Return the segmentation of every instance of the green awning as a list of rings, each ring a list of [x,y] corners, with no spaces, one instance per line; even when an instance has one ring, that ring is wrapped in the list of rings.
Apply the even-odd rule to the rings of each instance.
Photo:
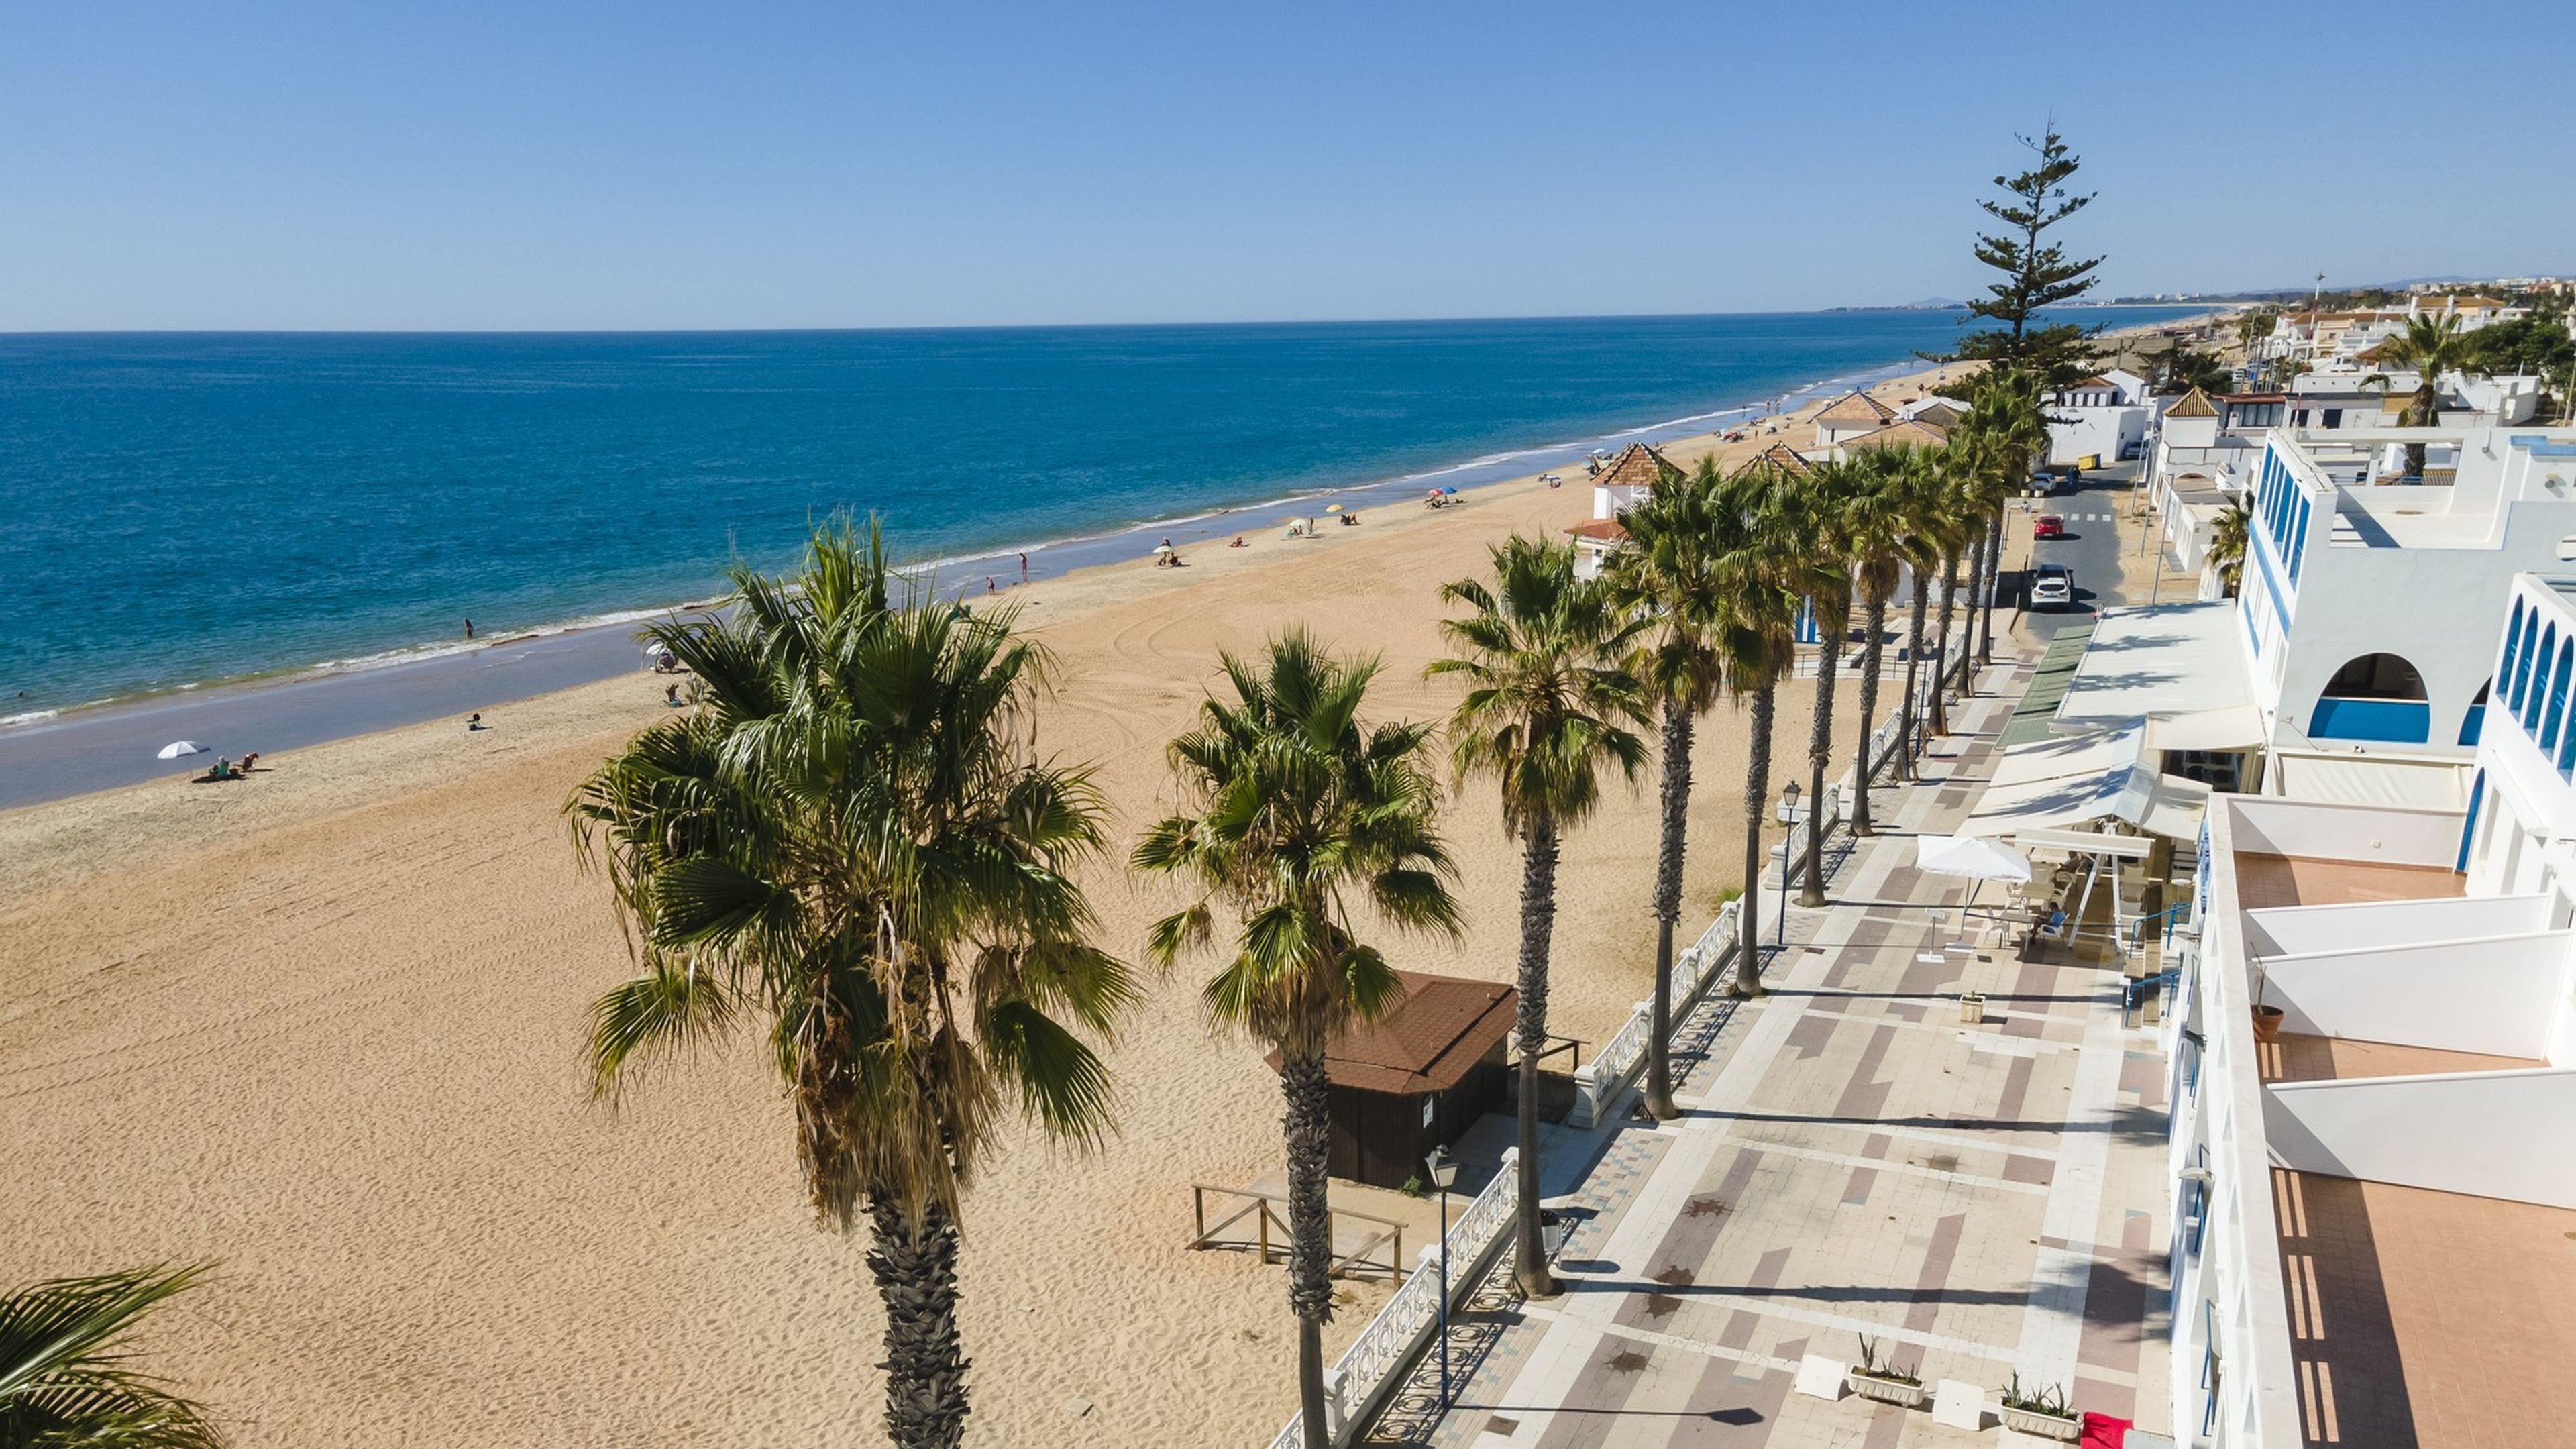
[[[2052,732],[2053,720],[2070,686],[2095,627],[2091,621],[2064,627],[2052,639],[1999,741],[2004,748],[2047,738]]]

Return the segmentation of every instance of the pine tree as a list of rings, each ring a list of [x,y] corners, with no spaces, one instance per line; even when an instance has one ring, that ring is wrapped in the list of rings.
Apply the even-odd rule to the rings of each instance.
[[[1966,303],[1970,316],[1996,325],[1962,335],[1957,350],[1937,361],[1978,361],[2018,367],[2055,389],[2079,381],[2091,367],[2091,341],[2104,329],[2038,321],[2040,310],[2080,298],[2098,283],[2094,271],[2104,258],[2074,259],[2046,234],[2091,203],[2093,194],[2071,194],[2066,185],[2081,165],[2052,124],[2040,139],[2015,138],[2038,155],[2038,166],[2013,176],[1996,176],[1993,184],[2004,195],[1978,203],[2003,225],[1997,234],[1980,234],[1973,252],[1977,261],[2002,275],[1985,287],[1986,297]]]

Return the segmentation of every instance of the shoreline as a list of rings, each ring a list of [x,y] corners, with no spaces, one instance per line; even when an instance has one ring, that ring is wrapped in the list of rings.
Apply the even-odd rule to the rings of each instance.
[[[519,629],[489,639],[441,641],[209,680],[0,718],[0,812],[170,778],[178,766],[155,755],[171,739],[197,740],[218,756],[296,749],[509,704],[637,672],[636,625],[720,607],[727,596],[717,595]],[[1506,451],[1378,479],[1318,488],[1237,505],[1133,521],[1092,532],[906,563],[937,592],[974,598],[973,577],[1029,558],[1028,583],[1061,579],[1145,557],[1149,538],[1196,525],[1203,539],[1215,521],[1243,534],[1319,513],[1327,501],[1374,509],[1417,501],[1433,479],[1462,491],[1481,491],[1580,463],[1591,451],[1640,442],[1667,444],[1768,420],[1782,425],[1826,390],[1866,389],[1941,371],[1941,365],[1904,359],[1805,382],[1780,393],[1637,426]],[[362,691],[376,685],[375,705],[329,694]]]

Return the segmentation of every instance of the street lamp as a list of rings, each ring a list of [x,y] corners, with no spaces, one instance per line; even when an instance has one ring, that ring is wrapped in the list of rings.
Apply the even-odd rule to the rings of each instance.
[[[1782,792],[1783,813],[1789,824],[1789,831],[1784,837],[1782,849],[1782,874],[1777,932],[1775,944],[1784,949],[1786,916],[1789,904],[1789,877],[1791,866],[1791,846],[1798,817],[1798,803],[1801,791],[1798,783],[1793,779],[1784,785]]]
[[[1449,1299],[1448,1261],[1449,1223],[1446,1200],[1457,1176],[1458,1163],[1442,1146],[1437,1145],[1425,1160],[1426,1172],[1437,1191],[1440,1228],[1438,1268],[1439,1280],[1439,1326],[1440,1406],[1444,1412],[1449,1405],[1451,1396],[1448,1323]]]

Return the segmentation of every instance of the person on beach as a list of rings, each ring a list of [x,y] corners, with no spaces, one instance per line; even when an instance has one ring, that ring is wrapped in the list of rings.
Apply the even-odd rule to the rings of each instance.
[[[682,707],[683,701],[680,696],[680,686],[676,682],[666,687],[666,705],[673,707]]]
[[[463,628],[464,638],[468,641],[472,641],[475,636],[475,628],[472,620],[468,617],[463,620]]]
[[[1018,554],[1020,581],[1023,585],[1029,581],[1029,563],[1028,556],[1024,551]]]
[[[239,773],[245,775],[251,772],[260,756],[259,752],[250,752],[244,756],[238,768]]]
[[[1244,536],[1238,533],[1229,545],[1230,548],[1244,548],[1249,546]]]
[[[486,728],[478,711],[470,714],[467,723],[468,732],[480,731]]]

